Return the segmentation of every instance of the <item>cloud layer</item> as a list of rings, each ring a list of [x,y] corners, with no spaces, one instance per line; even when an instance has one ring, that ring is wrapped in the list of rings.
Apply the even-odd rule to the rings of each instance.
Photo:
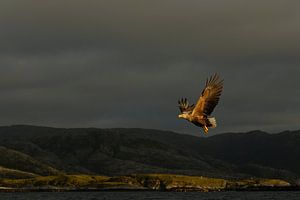
[[[45,2],[4,0],[0,2],[0,24],[2,28],[0,34],[0,88],[2,92],[0,100],[0,115],[1,125],[14,124],[32,124],[62,127],[138,127],[173,130],[179,132],[198,133],[200,129],[177,118],[177,98],[186,97],[192,102],[197,100],[207,76],[217,72],[225,79],[225,87],[220,103],[215,111],[219,126],[213,133],[259,129],[276,132],[286,129],[299,129],[300,113],[300,87],[298,82],[300,71],[300,26],[299,1],[232,1],[196,1],[192,0],[182,1],[177,0],[155,1],[86,1],[70,0],[58,1],[54,0]]]

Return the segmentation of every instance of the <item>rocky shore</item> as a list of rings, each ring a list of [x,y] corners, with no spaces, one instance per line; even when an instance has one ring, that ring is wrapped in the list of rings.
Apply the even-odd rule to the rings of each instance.
[[[89,191],[176,191],[180,192],[197,191],[201,192],[218,191],[270,191],[276,190],[280,191],[291,190],[300,190],[299,186],[292,185],[287,181],[276,179],[258,179],[236,180],[230,180],[215,178],[211,178],[199,176],[189,176],[165,174],[132,174],[134,175],[112,177],[102,176],[80,175],[68,175],[46,176],[24,179],[0,179],[0,192],[44,192]]]

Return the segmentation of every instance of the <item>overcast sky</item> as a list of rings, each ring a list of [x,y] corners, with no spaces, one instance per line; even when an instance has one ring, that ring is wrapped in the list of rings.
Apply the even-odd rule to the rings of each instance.
[[[300,68],[300,1],[286,0],[254,0],[250,1],[236,0],[165,0],[137,1],[64,0],[34,1],[0,0],[0,125],[24,124],[41,125],[60,127],[135,127],[171,130],[184,133],[201,134],[200,128],[177,118],[178,113],[177,100],[181,97],[187,97],[190,102],[195,102],[202,91],[206,78],[217,71],[224,79],[225,86],[221,99],[213,114],[217,119],[218,127],[210,132],[214,134],[226,132],[248,131],[256,129],[272,132],[299,129],[300,121],[300,86],[299,82]]]

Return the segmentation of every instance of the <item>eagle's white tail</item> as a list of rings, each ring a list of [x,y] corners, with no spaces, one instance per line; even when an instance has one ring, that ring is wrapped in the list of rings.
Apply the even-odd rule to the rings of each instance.
[[[210,129],[211,128],[213,128],[217,127],[216,119],[214,117],[210,117],[209,119],[208,117],[209,122],[211,125]]]

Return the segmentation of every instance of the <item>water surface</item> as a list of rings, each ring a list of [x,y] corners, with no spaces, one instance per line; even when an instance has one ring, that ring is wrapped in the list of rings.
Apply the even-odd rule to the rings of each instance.
[[[178,192],[35,192],[13,193],[0,193],[0,200],[33,200],[37,199],[46,200],[133,200],[137,199],[138,200],[197,200],[201,199],[202,200],[300,200],[300,191],[284,191],[276,192],[272,191],[262,192],[242,192],[209,192],[205,193],[197,192],[188,192],[184,193]]]

